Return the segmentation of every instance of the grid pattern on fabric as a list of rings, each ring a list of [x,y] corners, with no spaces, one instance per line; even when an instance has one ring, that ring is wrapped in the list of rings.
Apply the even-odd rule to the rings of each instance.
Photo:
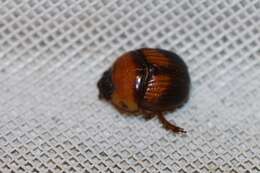
[[[47,172],[51,173],[68,172],[171,172],[190,173],[208,172],[221,173],[260,172],[260,0],[254,0],[127,0],[0,0],[0,145],[0,172]],[[192,95],[185,107],[174,112],[167,114],[167,118],[189,131],[186,135],[176,135],[163,129],[156,118],[147,121],[141,116],[123,116],[110,105],[98,100],[96,82],[104,70],[123,52],[142,47],[158,47],[176,52],[188,63],[192,81]]]

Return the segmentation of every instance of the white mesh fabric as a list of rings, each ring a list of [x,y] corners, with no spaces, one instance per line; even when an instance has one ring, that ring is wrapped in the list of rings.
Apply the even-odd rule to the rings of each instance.
[[[0,172],[48,172],[52,173],[67,172],[178,172],[210,172],[223,173],[260,172],[260,0],[204,0],[200,1],[192,0],[72,0],[0,0]],[[147,121],[140,117],[122,115],[107,103],[98,100],[96,82],[101,75],[119,55],[126,51],[142,47],[158,47],[176,52],[188,63],[192,81],[192,95],[186,106],[175,112],[167,114],[167,118],[189,131],[186,135],[176,135],[163,129],[156,118]]]

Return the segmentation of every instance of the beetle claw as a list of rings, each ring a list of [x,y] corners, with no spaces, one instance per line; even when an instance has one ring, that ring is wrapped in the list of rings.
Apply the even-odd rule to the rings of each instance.
[[[176,133],[186,133],[188,132],[183,129],[183,128],[173,125],[170,127],[169,128],[169,129]]]

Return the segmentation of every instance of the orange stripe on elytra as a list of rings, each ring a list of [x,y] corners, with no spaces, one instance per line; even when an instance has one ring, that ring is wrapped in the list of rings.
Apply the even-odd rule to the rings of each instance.
[[[170,76],[164,75],[156,75],[158,76],[153,76],[149,83],[148,81],[147,89],[145,93],[144,98],[147,102],[149,102],[153,103],[157,101],[161,95],[165,93],[165,91],[167,91],[171,84],[171,82],[172,80]]]

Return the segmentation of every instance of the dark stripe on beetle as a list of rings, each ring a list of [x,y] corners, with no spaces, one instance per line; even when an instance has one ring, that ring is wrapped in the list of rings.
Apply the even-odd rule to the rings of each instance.
[[[133,58],[136,64],[140,65],[141,71],[137,74],[139,75],[141,79],[140,83],[137,84],[136,91],[136,95],[135,97],[139,106],[142,101],[146,90],[146,88],[148,84],[148,80],[150,76],[149,75],[149,64],[146,60],[144,56],[141,51],[137,50],[134,51],[131,51],[131,55]]]

